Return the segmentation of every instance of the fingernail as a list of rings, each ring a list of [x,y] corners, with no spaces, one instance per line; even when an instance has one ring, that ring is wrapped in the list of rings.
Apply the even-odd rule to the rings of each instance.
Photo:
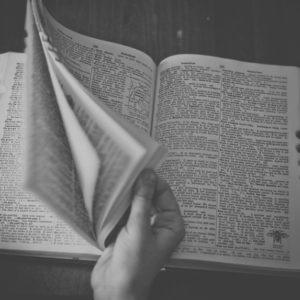
[[[155,184],[156,180],[156,176],[153,170],[151,169],[145,169],[141,172],[140,177],[140,179],[143,183],[147,185],[151,185]]]
[[[142,194],[142,196],[149,193],[149,189],[154,191],[155,186],[156,182],[156,176],[153,170],[149,169],[144,169],[140,174],[135,185],[134,192],[138,194]]]

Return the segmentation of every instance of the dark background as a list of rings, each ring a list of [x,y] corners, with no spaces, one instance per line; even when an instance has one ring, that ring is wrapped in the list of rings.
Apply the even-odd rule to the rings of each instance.
[[[49,8],[58,20],[68,27],[79,32],[103,39],[120,43],[137,48],[149,54],[157,62],[170,55],[180,53],[198,53],[255,62],[300,66],[300,1],[220,0],[97,0],[58,0],[48,2]],[[236,299],[300,299],[300,280],[295,278],[222,272],[180,270],[168,270],[159,274],[155,281],[150,298],[160,300],[195,299],[199,300]],[[89,283],[89,277],[94,263],[73,261],[0,255],[0,299],[92,299],[92,293]],[[24,51],[24,21],[26,0],[0,0],[0,53],[11,51]]]

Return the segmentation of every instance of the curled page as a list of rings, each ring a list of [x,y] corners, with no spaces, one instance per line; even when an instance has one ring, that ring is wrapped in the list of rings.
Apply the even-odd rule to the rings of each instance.
[[[28,11],[26,27],[28,33],[27,46],[27,66],[26,70],[27,76],[27,100],[26,111],[27,119],[26,123],[27,135],[27,164],[26,168],[27,174],[26,184],[28,188],[36,194],[40,199],[44,199],[47,204],[51,207],[82,236],[93,244],[96,244],[94,230],[84,203],[79,177],[75,164],[61,113],[58,105],[49,67],[47,64],[38,32],[29,9]]]
[[[95,149],[94,148],[88,137],[82,128],[74,113],[68,103],[67,98],[56,76],[49,59],[51,48],[50,44],[47,42],[48,38],[44,32],[36,12],[36,21],[39,32],[39,35],[49,70],[50,75],[60,111],[65,129],[67,134],[71,150],[76,166],[84,201],[90,220],[93,221],[92,215],[93,197],[100,165],[100,160]]]
[[[57,99],[57,101],[68,138],[78,174],[85,204],[88,213],[91,221],[93,220],[92,214],[93,198],[96,183],[100,166],[100,160],[95,149],[87,136],[73,112],[61,87],[51,65],[47,59],[50,74]],[[48,58],[48,54],[47,42],[42,41],[42,42],[46,58]]]

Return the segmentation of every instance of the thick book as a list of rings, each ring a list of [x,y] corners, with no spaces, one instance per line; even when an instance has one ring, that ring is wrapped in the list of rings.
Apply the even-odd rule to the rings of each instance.
[[[20,204],[17,193],[6,202],[7,210],[3,213],[8,231],[0,241],[1,249],[26,250],[32,253],[74,257],[93,257],[98,255],[112,229],[129,205],[128,196],[111,201],[98,201],[109,196],[103,194],[102,184],[111,186],[105,179],[120,175],[120,170],[128,170],[131,154],[134,166],[139,156],[135,147],[135,141],[145,149],[152,149],[147,160],[142,158],[143,166],[155,166],[164,151],[159,144],[168,149],[167,157],[157,168],[157,173],[168,181],[178,201],[185,221],[186,235],[168,262],[169,267],[197,268],[238,271],[299,273],[300,267],[300,240],[297,231],[300,225],[299,180],[300,176],[299,157],[297,149],[300,124],[299,68],[294,67],[267,65],[193,54],[171,56],[156,65],[147,54],[132,48],[82,35],[68,29],[54,19],[41,2],[32,1],[35,20],[32,25],[34,35],[27,67],[34,75],[31,83],[33,96],[26,108],[32,107],[30,131],[37,143],[28,144],[31,160],[36,162],[36,168],[29,167],[29,184],[39,197],[51,196],[54,208],[63,203],[69,205],[67,211],[59,213],[70,225],[66,225],[39,202],[30,198]],[[30,242],[21,236],[28,234],[25,227],[14,220],[16,206],[21,221],[44,225],[32,232]],[[106,165],[109,174],[99,181],[99,173]],[[104,230],[100,240],[95,241],[95,230]],[[72,232],[67,242],[62,241],[64,232]],[[74,233],[74,229],[87,238],[93,246]],[[50,139],[59,144],[54,150],[48,144]],[[118,195],[127,195],[131,183],[123,183],[127,190]],[[53,181],[47,185],[43,177],[52,176]],[[102,134],[108,134],[108,139],[101,142]],[[102,160],[109,153],[107,166]],[[9,189],[2,189],[8,194],[14,192]],[[72,191],[72,202],[67,200]],[[50,151],[40,151],[46,147]]]

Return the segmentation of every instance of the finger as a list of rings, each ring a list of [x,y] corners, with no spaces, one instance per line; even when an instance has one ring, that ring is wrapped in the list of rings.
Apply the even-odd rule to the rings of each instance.
[[[161,179],[157,179],[157,187],[155,197],[155,207],[158,212],[154,221],[152,227],[156,235],[158,244],[161,249],[167,252],[174,248],[182,239],[185,233],[183,220],[178,203],[168,183]]]
[[[161,212],[164,211],[176,211],[180,213],[180,211],[178,203],[168,183],[164,180],[158,177],[156,187],[156,191],[154,196],[155,202],[154,204],[157,210]]]
[[[139,228],[147,226],[150,226],[150,215],[151,205],[156,185],[156,181],[157,177],[153,171],[149,169],[145,169],[140,175],[137,180],[133,189],[133,198],[131,210],[129,217],[128,223],[127,224],[129,227],[132,226],[135,228]]]
[[[91,275],[92,285],[92,286],[96,287],[99,283],[99,278],[100,274],[102,274],[104,266],[111,260],[111,258],[113,251],[114,246],[112,243],[111,245],[106,248],[105,248],[97,262],[94,267]]]

